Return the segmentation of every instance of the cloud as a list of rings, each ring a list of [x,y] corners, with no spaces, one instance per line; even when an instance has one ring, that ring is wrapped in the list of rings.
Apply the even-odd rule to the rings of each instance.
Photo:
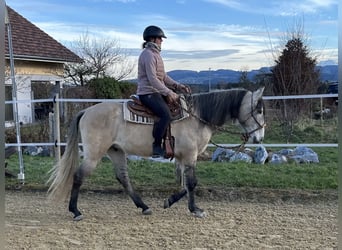
[[[235,49],[227,49],[225,50],[201,50],[181,51],[172,51],[168,50],[164,52],[163,50],[162,54],[163,52],[163,57],[171,59],[181,59],[179,60],[186,59],[205,59],[221,57],[230,55],[235,54],[239,52],[239,50]]]
[[[219,68],[239,68],[241,64],[254,68],[265,66],[272,50],[278,49],[279,39],[284,36],[285,22],[293,20],[292,16],[299,15],[305,17],[306,24],[312,27],[313,40],[322,43],[312,49],[322,50],[323,46],[326,59],[337,58],[337,49],[329,51],[337,45],[337,9],[337,0],[280,0],[276,1],[238,0],[204,0],[198,1],[178,0],[162,3],[157,6],[171,6],[178,10],[195,2],[196,13],[192,15],[179,15],[166,8],[166,11],[155,11],[147,6],[140,6],[142,0],[87,0],[84,5],[76,5],[72,1],[66,5],[62,2],[37,0],[31,1],[9,0],[17,11],[54,38],[67,46],[72,42],[78,40],[82,34],[87,32],[91,35],[100,38],[117,39],[122,48],[129,51],[132,57],[136,58],[141,53],[142,35],[143,29],[152,22],[161,26],[164,30],[168,38],[162,43],[162,55],[168,68],[208,69],[208,63],[212,69]],[[202,15],[201,6],[207,11],[218,8],[229,16],[222,18],[213,11],[207,17]],[[132,12],[129,4],[142,7]],[[114,14],[122,6],[122,15]],[[115,11],[111,11],[108,6],[115,7]],[[197,15],[201,15],[199,19],[194,19]]]
[[[241,1],[227,0],[204,0],[205,2],[209,2],[223,5],[230,8],[238,10],[244,10],[244,8],[245,4]]]
[[[247,0],[243,1],[225,0],[203,0],[203,1],[215,4],[219,4],[225,7],[229,8],[243,12],[257,14],[262,14],[272,16],[295,16],[305,14],[305,13],[310,14],[319,12],[323,8],[337,8],[338,0],[306,0],[300,1],[296,0],[272,1],[265,1]]]

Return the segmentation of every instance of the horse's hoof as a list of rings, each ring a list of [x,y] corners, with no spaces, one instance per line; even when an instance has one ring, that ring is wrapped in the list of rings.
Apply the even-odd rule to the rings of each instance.
[[[143,216],[144,215],[151,215],[152,214],[152,210],[149,208],[148,208],[142,211]]]
[[[165,199],[164,202],[164,209],[169,208],[170,208],[170,204],[168,199]]]
[[[205,212],[201,210],[197,210],[191,213],[193,214],[193,215],[198,218],[205,218],[207,216],[206,212]]]
[[[75,221],[79,221],[83,219],[83,215],[82,214],[77,216],[76,216],[72,219]]]

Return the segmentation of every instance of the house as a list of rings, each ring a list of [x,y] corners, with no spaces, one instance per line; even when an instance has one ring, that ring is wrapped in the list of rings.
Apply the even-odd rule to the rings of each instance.
[[[6,100],[12,100],[12,80],[10,76],[10,52],[8,40],[8,30],[10,30],[12,39],[12,47],[14,62],[15,80],[17,88],[18,111],[19,121],[22,123],[30,123],[35,121],[35,109],[39,104],[29,102],[23,103],[19,100],[27,100],[36,99],[32,90],[32,84],[37,83],[48,83],[57,84],[57,86],[64,81],[63,72],[65,63],[81,63],[81,58],[50,36],[19,14],[11,8],[7,6],[9,26],[6,26],[5,47],[6,71],[5,89],[6,91]],[[6,121],[13,121],[13,105],[6,104],[5,115]]]

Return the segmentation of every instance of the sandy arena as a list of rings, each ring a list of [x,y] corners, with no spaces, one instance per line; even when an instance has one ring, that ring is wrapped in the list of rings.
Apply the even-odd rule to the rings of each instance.
[[[261,249],[337,249],[337,200],[312,202],[299,204],[292,202],[269,202],[214,200],[202,197],[197,198],[198,205],[206,211],[208,215],[205,219],[194,218],[188,211],[185,198],[169,209],[162,209],[163,198],[143,198],[151,208],[154,214],[147,216],[142,215],[141,210],[136,208],[130,199],[123,194],[80,193],[79,206],[84,215],[84,220],[75,223],[67,209],[67,204],[54,205],[47,202],[45,192],[6,191],[6,249],[45,249],[93,249],[147,249]]]

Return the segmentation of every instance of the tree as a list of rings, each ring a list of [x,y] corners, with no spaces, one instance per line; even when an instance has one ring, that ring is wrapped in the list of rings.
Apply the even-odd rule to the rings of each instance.
[[[239,79],[239,83],[250,83],[250,80],[248,78],[248,68],[246,67],[244,68],[242,68],[240,72],[241,72],[240,78]]]
[[[289,95],[312,94],[317,92],[319,84],[320,73],[316,68],[316,59],[310,56],[310,52],[308,47],[304,42],[303,30],[301,26],[296,26],[299,27],[296,32],[292,32],[290,37],[280,55],[275,61],[276,65],[272,68],[273,82],[272,89],[274,95],[278,95],[282,96]],[[281,116],[287,137],[287,141],[291,137],[293,129],[294,123],[305,114],[310,113],[310,101],[299,99],[283,100],[277,102],[277,107],[279,107],[281,112]]]
[[[114,39],[105,38],[101,39],[94,38],[90,38],[87,32],[80,37],[80,39],[72,44],[71,49],[73,51],[82,59],[83,63],[79,64],[71,63],[65,65],[65,75],[71,79],[77,85],[83,85],[88,81],[92,79],[97,79],[107,77],[112,77],[117,80],[121,80],[131,74],[134,68],[134,62],[129,61],[127,53],[119,46],[119,42]]]
[[[274,93],[278,95],[311,94],[315,93],[319,84],[319,72],[316,68],[316,59],[310,57],[309,52],[307,46],[305,46],[301,37],[292,37],[287,43],[279,59],[275,60],[276,64],[272,70],[273,76],[273,89]]]
[[[248,67],[242,67],[241,71],[240,72],[241,74],[239,78],[238,85],[238,86],[243,88],[250,89],[250,86],[254,85],[253,84],[253,83],[250,79],[249,81],[248,74]]]
[[[104,77],[104,78],[93,79],[89,81],[88,85],[89,89],[93,89],[95,93],[95,98],[104,99],[126,98],[130,98],[128,97],[136,92],[136,84],[128,82],[122,81],[119,83],[116,79],[108,77]]]

